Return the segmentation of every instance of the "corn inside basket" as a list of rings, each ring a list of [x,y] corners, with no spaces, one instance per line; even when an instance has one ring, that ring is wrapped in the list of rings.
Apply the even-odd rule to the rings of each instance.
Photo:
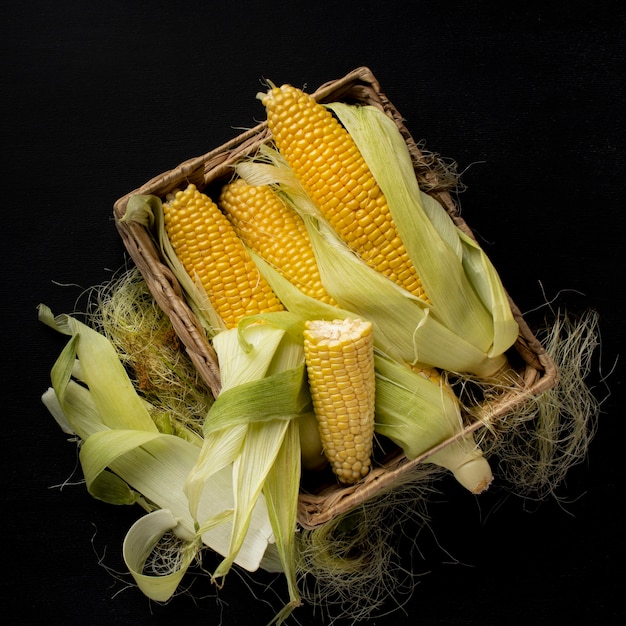
[[[118,200],[113,207],[116,224],[128,253],[140,271],[157,303],[168,316],[184,348],[201,376],[217,397],[220,391],[220,369],[216,354],[202,326],[185,300],[183,289],[160,255],[150,228],[135,222],[123,220],[129,199],[133,195],[152,195],[162,198],[174,190],[192,183],[201,191],[227,181],[232,177],[233,165],[243,157],[255,154],[261,145],[272,140],[266,123],[262,123],[205,154],[188,160],[149,181]],[[409,149],[420,188],[438,200],[461,231],[473,238],[472,232],[460,215],[445,182],[441,180],[437,157],[422,152],[404,125],[402,117],[385,96],[369,68],[361,67],[341,78],[325,84],[311,95],[321,103],[344,102],[371,105],[383,111],[398,127]],[[410,460],[398,449],[387,449],[384,457],[377,458],[372,471],[356,485],[345,486],[329,480],[300,491],[298,522],[304,529],[313,529],[346,512],[388,487],[435,451],[431,450]],[[558,376],[555,364],[542,345],[532,333],[515,304],[510,302],[514,317],[519,326],[519,336],[510,351],[510,362],[515,364],[519,378],[519,387],[514,394],[503,393],[490,404],[485,420],[467,420],[465,432],[471,432],[502,419],[513,406],[549,389],[556,383]],[[443,441],[437,449],[450,445],[451,441]]]

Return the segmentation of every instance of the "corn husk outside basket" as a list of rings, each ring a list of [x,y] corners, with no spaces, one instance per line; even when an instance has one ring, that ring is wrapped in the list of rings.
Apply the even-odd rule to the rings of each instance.
[[[151,233],[139,223],[119,221],[124,216],[129,196],[137,194],[150,194],[163,197],[174,189],[193,183],[201,190],[213,183],[231,178],[233,164],[242,157],[255,153],[261,144],[272,138],[266,123],[261,123],[206,154],[188,160],[151,180],[118,200],[114,206],[116,225],[128,252],[140,271],[156,301],[170,319],[192,362],[215,396],[220,392],[220,376],[216,355],[201,325],[184,300],[183,291],[177,280],[160,256]],[[368,67],[360,67],[341,78],[323,85],[312,95],[320,102],[346,101],[377,106],[393,119],[404,137],[414,162],[417,178],[423,190],[438,199],[459,228],[472,237],[473,233],[461,217],[452,198],[444,185],[439,184],[437,170],[419,148],[405,126],[400,114],[381,91],[379,83]],[[359,484],[346,487],[335,484],[324,485],[315,493],[300,493],[298,523],[305,528],[314,528],[355,507],[384,489],[391,487],[400,476],[409,471],[433,452],[451,443],[455,437],[416,459],[408,460],[399,449],[381,462]],[[556,384],[558,374],[555,364],[529,328],[517,306],[509,298],[514,316],[520,327],[519,337],[511,350],[522,364],[518,372],[525,392],[536,396]],[[524,394],[517,393],[494,401],[489,408],[489,420],[493,422],[504,415],[515,405],[524,401]],[[465,433],[484,426],[484,422],[476,421],[467,425]]]

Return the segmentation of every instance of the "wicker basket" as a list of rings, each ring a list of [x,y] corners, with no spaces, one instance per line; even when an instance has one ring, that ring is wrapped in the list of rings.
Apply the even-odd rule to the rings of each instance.
[[[184,300],[181,286],[161,258],[149,230],[136,223],[118,221],[124,216],[129,196],[136,194],[151,194],[162,197],[177,187],[193,182],[200,190],[231,177],[233,163],[242,157],[255,152],[261,144],[271,139],[267,125],[262,123],[203,155],[188,160],[149,181],[118,200],[113,207],[117,227],[128,252],[140,270],[157,302],[170,318],[174,328],[198,371],[215,395],[219,394],[220,378],[216,355],[201,326]],[[312,95],[321,102],[342,101],[374,105],[386,112],[396,123],[406,141],[413,158],[417,177],[423,190],[437,198],[447,210],[458,227],[473,237],[472,232],[461,217],[440,175],[441,169],[436,166],[436,159],[420,150],[404,125],[402,117],[381,91],[379,84],[368,67],[360,67],[340,79],[324,84]],[[300,494],[299,523],[305,528],[313,528],[354,507],[383,490],[392,487],[398,478],[423,460],[428,455],[409,461],[399,449],[377,462],[368,476],[357,485],[344,488],[332,480]],[[537,395],[555,385],[558,375],[554,364],[525,322],[518,308],[511,302],[512,309],[520,329],[519,337],[511,351],[515,353],[522,385],[529,394]],[[510,410],[512,404],[525,401],[517,395],[502,398],[490,408],[490,420],[496,420]],[[481,428],[483,422],[468,424],[466,432]],[[449,440],[438,447],[449,445]]]

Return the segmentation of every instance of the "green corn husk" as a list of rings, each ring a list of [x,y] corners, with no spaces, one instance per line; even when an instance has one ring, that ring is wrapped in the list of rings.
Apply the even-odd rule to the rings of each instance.
[[[157,303],[137,267],[131,266],[114,274],[110,281],[89,290],[86,311],[86,323],[110,340],[140,396],[148,401],[151,416],[160,431],[197,441],[200,436],[204,418],[213,400],[213,395],[185,352],[169,318]]]
[[[204,444],[197,463],[190,472],[185,487],[191,510],[200,529],[208,522],[197,517],[197,505],[214,473],[225,467],[232,467],[234,495],[233,528],[228,552],[213,574],[215,579],[225,576],[235,561],[250,530],[251,516],[258,500],[263,497],[274,535],[281,568],[287,578],[290,601],[276,618],[280,623],[300,602],[296,579],[295,533],[300,479],[300,450],[298,417],[310,411],[310,399],[306,391],[303,348],[292,328],[295,319],[287,313],[274,313],[243,320],[238,328],[219,333],[212,341],[222,364],[222,391],[208,413],[204,428]]]
[[[471,433],[465,432],[458,400],[444,384],[423,384],[424,377],[403,365],[378,355],[376,359],[376,432],[386,436],[400,446],[408,459],[422,458],[450,470],[459,483],[476,495],[487,489],[493,479],[491,468]]]
[[[164,602],[169,600],[178,587],[188,569],[195,560],[200,549],[196,541],[185,541],[180,539],[176,541],[175,549],[168,552],[169,559],[165,561],[160,571],[150,574],[146,573],[148,562],[151,554],[155,553],[163,539],[177,527],[178,522],[170,510],[164,509],[157,509],[141,518],[130,527],[123,544],[123,554],[124,560],[137,585],[146,596],[154,600]]]
[[[168,511],[176,523],[162,526],[163,530],[172,531],[180,541],[183,570],[191,563],[193,557],[205,544],[219,554],[228,555],[234,505],[232,473],[228,466],[213,474],[197,505],[198,517],[212,522],[199,529],[190,513],[184,490],[185,483],[201,452],[199,440],[189,440],[160,432],[151,418],[147,402],[138,396],[111,343],[102,335],[70,316],[64,315],[54,317],[48,307],[39,305],[40,321],[71,337],[51,371],[52,388],[43,395],[43,401],[65,432],[76,434],[81,441],[80,460],[88,490],[94,497],[113,504],[140,504],[147,512]],[[129,569],[146,595],[158,600],[168,599],[175,591],[181,570],[163,580],[143,576],[139,562],[149,546],[154,544],[154,525],[147,520],[139,523],[125,544],[126,554],[130,555]],[[264,500],[259,497],[248,517],[248,532],[234,562],[251,571],[257,569],[273,536],[273,532]]]

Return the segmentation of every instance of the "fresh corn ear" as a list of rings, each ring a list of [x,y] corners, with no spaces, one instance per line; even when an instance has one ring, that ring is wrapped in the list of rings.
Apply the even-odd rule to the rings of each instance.
[[[233,225],[236,233],[242,240],[246,246],[275,267],[293,284],[306,294],[319,300],[333,304],[333,300],[323,287],[310,239],[302,219],[294,210],[287,206],[268,185],[249,185],[242,179],[237,179],[223,187],[218,203],[221,208]]]
[[[395,123],[377,108],[336,103],[322,105],[293,87],[271,88],[261,99],[267,110],[268,124],[278,151],[276,156],[265,150],[257,181],[271,182],[272,177],[307,224],[325,288],[344,310],[374,322],[382,349],[400,361],[416,362],[485,379],[491,378],[507,365],[506,353],[520,332],[497,273],[475,242],[459,230],[441,204],[420,190],[407,145]],[[418,288],[398,279],[397,267],[408,267],[420,284]],[[401,253],[396,260],[378,263],[389,243]],[[357,260],[400,290],[387,289],[377,278],[359,268]],[[357,255],[342,252],[340,243]],[[279,294],[286,308],[292,306]],[[273,164],[274,175],[266,163]]]
[[[289,85],[271,89],[260,98],[266,108],[268,125],[276,145],[324,216],[343,241],[368,264],[417,297],[427,299],[420,279],[398,234],[385,198],[366,162],[349,134],[327,108],[319,104],[309,95]]]
[[[373,328],[371,323],[357,318],[331,321],[310,321],[306,323],[304,334],[305,357],[314,410],[318,420],[321,439],[324,450],[338,479],[343,483],[352,484],[359,481],[370,471],[374,429],[375,387]]]
[[[465,432],[458,401],[447,384],[444,378],[426,377],[422,371],[417,371],[386,357],[376,356],[376,413],[377,417],[376,432],[387,437],[399,445],[408,459],[420,459],[441,466],[452,472],[457,481],[471,492],[476,494],[486,490],[493,480],[492,468],[474,439],[473,434]]]
[[[163,205],[165,228],[174,251],[189,275],[203,286],[213,307],[228,328],[234,328],[243,317],[260,313],[282,310],[282,305],[258,270],[229,221],[210,198],[199,190],[191,183],[186,189],[171,195]]]

